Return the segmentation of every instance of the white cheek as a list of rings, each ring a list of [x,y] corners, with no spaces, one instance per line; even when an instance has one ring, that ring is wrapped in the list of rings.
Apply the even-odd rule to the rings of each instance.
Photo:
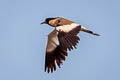
[[[69,25],[65,25],[57,27],[56,26],[56,30],[59,30],[57,31],[61,30],[65,32],[69,32],[70,31],[74,28],[78,26],[79,26],[79,24],[73,23]]]

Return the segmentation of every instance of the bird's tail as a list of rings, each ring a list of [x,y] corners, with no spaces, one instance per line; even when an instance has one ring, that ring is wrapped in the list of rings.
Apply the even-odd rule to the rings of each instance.
[[[82,26],[81,27],[81,31],[89,33],[96,36],[101,36],[97,33],[92,32],[94,31],[89,30],[86,28]]]

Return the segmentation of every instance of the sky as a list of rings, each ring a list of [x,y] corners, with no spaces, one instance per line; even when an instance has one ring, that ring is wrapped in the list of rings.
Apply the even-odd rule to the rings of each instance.
[[[120,80],[120,35],[119,37],[120,31],[120,0],[0,0],[0,80]],[[82,25],[91,30],[100,34],[102,36],[98,37],[82,32],[79,33],[80,41],[77,47],[77,49],[72,50],[68,55],[66,58],[66,61],[64,61],[62,66],[52,73],[47,74],[49,73],[44,72],[45,56],[47,40],[47,36],[54,28],[47,25],[41,25],[39,24],[49,17],[63,17],[72,20],[77,23]]]

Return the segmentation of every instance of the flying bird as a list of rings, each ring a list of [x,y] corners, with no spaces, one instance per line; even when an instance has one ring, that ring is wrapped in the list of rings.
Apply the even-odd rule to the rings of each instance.
[[[45,64],[45,73],[47,70],[48,74],[50,72],[52,72],[56,70],[56,66],[58,65],[59,69],[62,63],[65,59],[65,58],[68,54],[67,53],[68,49],[70,52],[74,47],[75,49],[78,42],[79,42],[80,38],[77,36],[80,31],[86,32],[96,36],[100,36],[99,34],[92,32],[94,31],[89,30],[81,25],[74,22],[70,20],[64,18],[58,17],[54,17],[56,18],[46,18],[44,22],[40,23],[43,24],[47,24],[55,28],[48,36],[48,40],[46,49]]]

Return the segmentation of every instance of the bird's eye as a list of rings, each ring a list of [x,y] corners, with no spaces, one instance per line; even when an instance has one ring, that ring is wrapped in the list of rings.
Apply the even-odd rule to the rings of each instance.
[[[58,20],[58,24],[59,23],[62,21]]]

